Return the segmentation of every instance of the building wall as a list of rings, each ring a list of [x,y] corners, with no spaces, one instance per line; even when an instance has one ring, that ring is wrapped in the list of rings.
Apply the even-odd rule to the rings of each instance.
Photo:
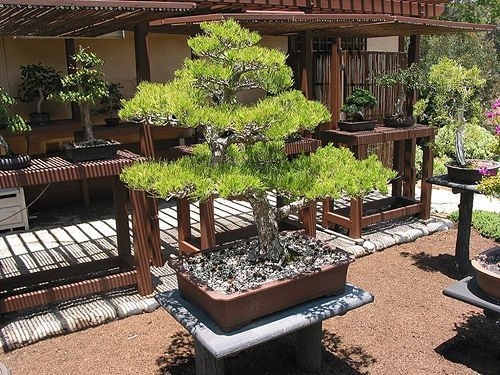
[[[389,37],[367,38],[367,51],[390,52],[398,52],[399,42],[399,36],[392,36],[394,37]]]
[[[66,74],[67,70],[64,39],[29,39],[5,37],[0,37],[0,85],[6,88],[12,96],[17,96],[17,90],[20,78],[20,66],[40,62],[45,65],[49,65]],[[132,97],[136,86],[136,79],[134,41],[133,32],[125,32],[125,39],[75,39],[75,45],[76,49],[82,46],[97,54],[105,63],[102,68],[108,81],[113,82],[120,82],[123,87],[123,94],[126,99]],[[151,78],[152,82],[166,82],[173,78],[175,70],[181,67],[185,58],[190,56],[190,50],[186,42],[188,37],[184,35],[160,34],[149,33],[148,42],[150,58]],[[48,100],[42,103],[42,109],[50,113],[53,120],[71,118],[70,106],[53,100]],[[262,41],[263,45],[287,52],[287,37],[264,37]],[[19,103],[12,109],[27,118],[29,113],[35,110],[35,103]],[[102,123],[102,118],[94,117],[94,123]]]

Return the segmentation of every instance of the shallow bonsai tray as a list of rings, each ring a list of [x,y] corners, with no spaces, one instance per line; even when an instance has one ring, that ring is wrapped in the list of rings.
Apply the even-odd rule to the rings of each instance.
[[[490,297],[487,295],[478,287],[476,277],[470,276],[456,282],[443,290],[443,294],[447,296],[470,304],[482,308],[486,311],[496,314],[500,317],[500,301]]]
[[[100,145],[88,147],[75,147],[70,144],[64,145],[66,157],[70,160],[74,162],[81,162],[86,161],[107,159],[111,159],[115,157],[119,148],[122,147],[121,143],[114,141],[109,141],[109,144]]]
[[[393,118],[383,118],[383,122],[385,126],[390,127],[408,127],[413,126],[416,122],[414,118],[397,119]]]
[[[338,124],[339,129],[343,131],[353,132],[362,131],[372,130],[376,127],[376,122],[374,121],[363,121],[355,122],[339,121]]]
[[[218,324],[222,331],[229,332],[250,323],[256,319],[292,306],[323,296],[340,294],[344,292],[348,267],[352,260],[334,265],[326,265],[294,277],[270,282],[244,292],[238,292],[230,294],[224,294],[213,290],[196,280],[193,276],[182,269],[178,260],[169,261],[169,265],[176,270],[178,285],[181,296],[201,308]],[[217,251],[217,248],[211,251]]]

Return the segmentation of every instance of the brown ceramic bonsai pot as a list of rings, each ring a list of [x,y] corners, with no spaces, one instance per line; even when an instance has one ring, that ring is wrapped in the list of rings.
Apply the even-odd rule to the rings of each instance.
[[[496,175],[500,166],[499,162],[487,160],[469,159],[466,166],[461,166],[454,163],[448,163],[446,164],[449,179],[455,182],[466,184],[477,184],[481,180],[483,176],[480,171],[481,168],[484,168],[488,175]]]
[[[484,293],[500,301],[500,248],[492,248],[481,253],[471,261],[471,263],[476,272],[476,280],[479,287]]]
[[[190,301],[200,307],[218,324],[222,331],[228,332],[245,325],[258,318],[307,301],[327,295],[334,295],[343,293],[345,287],[348,267],[354,259],[351,255],[346,262],[333,265],[326,265],[308,272],[302,273],[294,277],[269,282],[246,291],[226,294],[215,291],[199,281],[183,269],[181,259],[176,259],[169,261],[169,265],[176,271],[179,290],[182,297]],[[220,251],[217,248],[211,251]]]

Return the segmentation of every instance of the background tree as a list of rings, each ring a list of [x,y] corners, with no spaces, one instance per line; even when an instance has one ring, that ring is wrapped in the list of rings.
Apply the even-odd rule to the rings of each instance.
[[[96,54],[86,51],[84,48],[80,47],[77,53],[73,56],[74,72],[63,77],[62,82],[62,90],[59,94],[59,98],[64,102],[74,102],[79,104],[84,132],[85,141],[94,142],[95,138],[93,133],[90,112],[90,105],[98,101],[103,97],[108,95],[108,88],[106,80],[104,78],[104,73],[98,68],[105,63]]]
[[[488,80],[484,88],[477,93],[483,104],[488,103],[495,99],[500,91],[500,30],[487,33],[467,33],[447,34],[422,37],[422,66],[426,72],[442,58],[447,57],[456,61],[465,68],[471,68],[477,65]],[[446,4],[445,13],[440,17],[445,20],[500,25],[500,0],[453,0]],[[483,113],[478,113],[477,117],[482,117]]]
[[[138,119],[151,124],[164,125],[168,123],[182,127],[201,128],[207,143],[195,147],[193,155],[173,162],[152,162],[137,164],[125,170],[121,177],[131,188],[149,191],[160,197],[176,197],[204,201],[214,194],[225,198],[246,201],[251,204],[259,238],[259,247],[252,255],[255,260],[262,259],[279,262],[286,250],[279,237],[278,222],[281,218],[297,212],[316,198],[337,197],[344,193],[353,196],[361,196],[376,188],[386,192],[388,179],[395,175],[383,167],[375,156],[358,162],[349,151],[326,147],[309,156],[303,155],[290,161],[284,152],[284,138],[302,129],[313,130],[317,125],[330,120],[330,115],[324,104],[308,100],[298,91],[288,91],[292,84],[292,71],[286,64],[286,55],[278,51],[258,46],[260,36],[241,27],[233,20],[200,24],[204,34],[189,39],[188,43],[197,59],[186,59],[182,68],[176,72],[174,80],[167,84],[142,83],[133,99],[124,103],[120,116],[127,119]],[[238,95],[241,91],[260,89],[267,95],[255,102],[242,104]],[[270,191],[282,195],[287,203],[278,209],[269,199]]]

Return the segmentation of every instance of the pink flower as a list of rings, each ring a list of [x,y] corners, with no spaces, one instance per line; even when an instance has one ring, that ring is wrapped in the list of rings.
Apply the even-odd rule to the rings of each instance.
[[[495,128],[495,133],[496,135],[500,135],[500,125],[497,125]]]
[[[489,171],[487,167],[484,166],[479,168],[479,173],[484,176],[488,176],[490,175]]]

